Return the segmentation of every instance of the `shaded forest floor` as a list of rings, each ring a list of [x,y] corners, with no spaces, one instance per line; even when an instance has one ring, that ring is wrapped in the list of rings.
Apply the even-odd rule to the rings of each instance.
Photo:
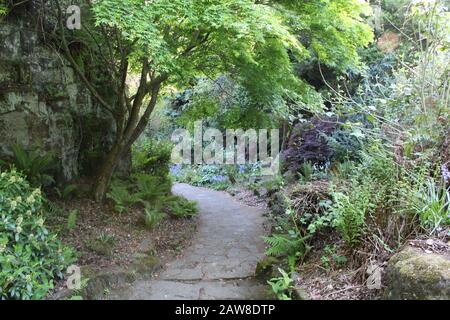
[[[150,256],[156,257],[159,264],[163,264],[181,254],[183,250],[187,245],[195,232],[197,227],[197,219],[184,218],[180,219],[165,219],[152,229],[146,228],[143,218],[142,208],[132,207],[124,214],[117,214],[109,205],[100,205],[88,199],[78,199],[62,202],[54,202],[56,208],[64,207],[64,211],[56,210],[49,215],[47,222],[50,230],[57,232],[62,242],[75,249],[78,257],[76,265],[82,268],[87,267],[93,271],[102,271],[117,268],[126,268],[136,260],[137,253],[144,251]],[[71,212],[76,212],[76,222],[70,229],[67,225]],[[65,280],[59,282],[53,293],[65,288]]]

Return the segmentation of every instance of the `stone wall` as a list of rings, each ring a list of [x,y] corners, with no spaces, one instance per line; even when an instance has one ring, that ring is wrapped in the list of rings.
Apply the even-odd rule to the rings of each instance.
[[[57,157],[60,169],[60,179],[69,180],[77,177],[83,173],[90,174],[112,142],[114,128],[112,118],[99,107],[85,87],[77,78],[65,59],[40,38],[35,25],[20,17],[10,17],[0,24],[0,158],[11,156],[11,145],[20,144],[26,149],[34,149],[53,152]]]

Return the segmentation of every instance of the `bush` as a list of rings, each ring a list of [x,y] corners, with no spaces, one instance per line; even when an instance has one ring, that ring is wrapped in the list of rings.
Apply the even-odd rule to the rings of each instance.
[[[172,142],[148,140],[146,140],[139,145],[134,147],[133,148],[132,163],[134,172],[145,173],[155,176],[164,177],[168,176],[169,172],[171,156],[173,146]]]
[[[120,180],[113,180],[111,184],[110,189],[106,196],[107,198],[113,201],[114,205],[114,210],[118,213],[122,213],[126,210],[127,206],[134,204],[138,201],[138,197],[130,192],[129,187],[126,183]]]
[[[139,200],[144,201],[153,202],[162,197],[169,195],[171,192],[172,186],[172,182],[168,176],[155,176],[143,173],[133,175],[133,179],[136,181],[136,185],[137,191],[136,196]]]
[[[65,247],[56,239],[56,235],[49,232],[44,225],[44,219],[42,212],[44,200],[39,189],[33,189],[22,175],[13,170],[0,173],[0,299],[42,299],[52,287],[55,277],[62,278],[62,272],[73,260],[73,255],[71,250]]]
[[[154,208],[148,207],[150,208],[145,208],[145,213],[144,218],[145,224],[148,228],[152,228],[161,222],[166,216],[167,215],[163,212],[162,212],[156,208]]]
[[[198,211],[197,204],[196,202],[188,200],[182,197],[178,196],[169,196],[162,199],[161,203],[163,207],[165,212],[166,212],[172,216],[177,218],[192,217],[196,215]]]
[[[193,217],[197,212],[196,203],[177,196],[171,195],[172,183],[170,177],[153,176],[145,173],[133,174],[130,181],[126,181],[118,180],[114,180],[108,193],[107,197],[113,201],[115,211],[122,214],[128,206],[138,204],[144,207],[144,217],[145,223],[150,229],[158,224],[167,214],[173,217],[179,218],[186,217]]]
[[[450,189],[440,188],[433,178],[428,178],[413,189],[407,196],[409,196],[409,206],[413,213],[418,215],[422,227],[431,234],[432,234],[442,226],[450,225]]]
[[[358,245],[365,230],[365,222],[366,216],[372,206],[371,199],[372,195],[369,188],[365,185],[359,185],[358,181],[353,181],[349,192],[337,192],[333,193],[333,199],[332,214],[335,218],[334,225],[340,232],[347,245],[354,246]]]

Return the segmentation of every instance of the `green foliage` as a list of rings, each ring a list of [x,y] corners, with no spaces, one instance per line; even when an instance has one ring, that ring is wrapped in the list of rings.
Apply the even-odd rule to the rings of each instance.
[[[286,272],[280,268],[277,270],[281,273],[281,277],[271,279],[268,283],[270,285],[272,292],[276,295],[277,299],[282,300],[292,300],[293,286],[293,281],[287,272]]]
[[[332,214],[335,218],[334,224],[341,233],[343,238],[349,246],[354,246],[358,245],[360,240],[364,233],[366,215],[371,207],[371,201],[370,203],[371,196],[370,189],[366,186],[362,186],[357,182],[352,182],[352,186],[350,188],[351,192],[345,193],[337,192],[333,193],[333,199]]]
[[[359,160],[359,154],[361,151],[366,140],[364,137],[352,130],[351,126],[347,125],[337,130],[330,136],[324,136],[328,144],[333,150],[333,162],[337,163],[341,163],[351,160],[349,161]]]
[[[146,173],[154,176],[165,177],[169,174],[169,169],[172,149],[173,145],[169,142],[145,139],[132,148],[132,159],[133,171],[139,173]]]
[[[113,248],[116,242],[116,240],[115,236],[103,231],[94,239],[90,239],[86,241],[86,246],[91,250],[96,253],[100,255],[107,256],[111,256],[113,252]]]
[[[75,209],[73,211],[72,209],[69,213],[67,221],[67,228],[68,230],[72,230],[75,229],[79,212],[77,211],[79,210]]]
[[[90,280],[90,279],[86,277],[82,277],[81,279],[80,288],[73,291],[73,294],[66,300],[71,300],[78,301],[83,300],[82,292],[83,294],[83,292],[87,287]]]
[[[169,213],[172,216],[178,218],[191,217],[195,216],[198,212],[197,203],[194,201],[190,201],[182,197],[178,196],[167,196],[161,201],[165,211]]]
[[[313,235],[325,229],[334,227],[336,218],[334,210],[330,210],[332,204],[332,200],[325,200],[318,203],[320,210],[320,215],[314,215],[312,219],[308,219],[310,214],[305,213],[305,217],[299,219],[302,224],[305,225],[307,230],[310,235]]]
[[[354,162],[350,161],[346,161],[344,162],[340,162],[336,164],[335,169],[335,175],[340,179],[348,179],[353,171],[356,165]]]
[[[116,242],[116,238],[112,235],[109,235],[111,234],[105,232],[101,232],[99,236],[98,236],[96,240],[101,243],[105,245],[113,246]]]
[[[168,195],[171,193],[172,183],[170,179],[166,177],[154,176],[142,173],[138,174],[134,174],[133,177],[137,190],[133,197],[142,201],[153,202],[160,198]]]
[[[145,225],[150,229],[154,227],[159,223],[166,217],[165,213],[156,208],[145,208],[145,216],[144,214]]]
[[[311,181],[314,171],[314,166],[311,162],[307,161],[308,162],[304,162],[301,167],[301,172],[302,180],[306,182]]]
[[[420,220],[421,226],[432,234],[442,226],[450,225],[450,188],[440,188],[434,179],[430,178],[427,178],[424,183],[420,183],[418,187],[414,188],[412,193],[408,194],[409,204],[413,213],[417,214]]]
[[[250,179],[259,175],[260,171],[260,164],[237,165],[216,165],[186,166],[176,165],[171,167],[171,175],[174,180],[178,182],[187,183],[196,186],[203,186],[218,190],[224,190],[226,189],[235,183],[246,182]]]
[[[123,213],[126,209],[128,205],[136,203],[140,199],[136,195],[131,193],[126,183],[119,180],[113,180],[110,187],[110,191],[106,195],[108,199],[111,199],[114,203],[114,207],[115,211],[119,213]]]
[[[304,108],[317,104],[320,99],[311,87],[295,76],[292,62],[293,58],[300,63],[310,59],[316,59],[334,68],[345,70],[358,65],[357,48],[366,45],[372,38],[370,29],[361,18],[361,13],[368,13],[369,6],[357,0],[341,0],[337,3],[331,2],[311,1],[307,3],[295,4],[291,1],[269,1],[269,3],[256,3],[250,0],[218,1],[206,2],[202,1],[166,0],[147,2],[105,0],[96,2],[93,6],[96,24],[120,31],[123,38],[134,45],[132,52],[133,61],[139,61],[144,55],[153,62],[152,66],[157,74],[169,74],[172,82],[182,84],[201,73],[213,78],[219,73],[228,74],[243,87],[256,108],[269,105],[277,109],[277,105],[286,106],[283,102],[279,103],[283,98],[298,102]],[[208,108],[209,102],[203,101],[194,113],[203,112]],[[303,34],[308,41],[298,41],[298,34]]]
[[[270,256],[282,257],[286,257],[290,268],[294,269],[297,261],[305,256],[310,249],[306,241],[310,236],[302,237],[296,232],[291,230],[286,234],[273,234],[264,238],[264,240],[270,247],[266,250],[266,254]]]
[[[198,212],[197,203],[193,201],[190,201],[182,197],[173,195],[163,196],[150,203],[151,202],[143,202],[145,206],[145,210],[144,219],[145,223],[148,228],[152,228],[155,226],[168,215],[175,218],[191,218],[195,216]]]
[[[133,174],[130,181],[126,181],[114,180],[111,185],[110,191],[106,196],[113,201],[115,209],[118,213],[122,213],[131,205],[139,204],[144,207],[144,217],[145,223],[150,229],[158,224],[162,219],[168,215],[177,218],[192,217],[196,214],[198,210],[195,202],[190,201],[178,196],[171,195],[172,183],[169,177],[154,176],[145,173]]]
[[[8,7],[6,1],[7,0],[1,0],[0,3],[0,19],[1,19],[5,16],[7,15],[8,11]]]
[[[347,263],[347,258],[344,256],[338,255],[336,252],[336,248],[337,247],[333,246],[326,245],[323,250],[323,254],[321,258],[322,266],[327,269],[329,269],[333,267],[334,266],[339,267],[337,268],[341,267]]]
[[[40,189],[33,189],[22,175],[13,170],[0,173],[0,299],[42,299],[53,286],[53,281],[56,277],[61,278],[64,270],[73,260],[72,251],[65,247],[56,239],[56,235],[49,232],[44,225],[44,218],[42,213],[44,201]]]
[[[54,188],[55,192],[60,200],[66,201],[75,196],[75,195],[78,191],[78,185],[74,184],[65,185],[61,192],[61,189],[56,187]]]
[[[53,176],[55,168],[55,159],[52,153],[47,153],[43,155],[36,151],[26,151],[22,146],[18,145],[14,145],[12,149],[14,156],[12,164],[16,167],[16,169],[24,173],[32,185],[37,187],[41,186],[45,187],[50,185],[54,183],[54,179]]]

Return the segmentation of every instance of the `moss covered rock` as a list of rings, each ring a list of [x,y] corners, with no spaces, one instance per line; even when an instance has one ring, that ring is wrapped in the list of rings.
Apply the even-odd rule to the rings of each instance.
[[[255,276],[258,280],[265,281],[270,280],[270,279],[275,277],[276,275],[274,266],[276,266],[280,263],[278,259],[274,257],[268,256],[270,257],[265,257],[257,263],[256,269],[255,272]]]
[[[385,284],[387,288],[385,294],[387,299],[398,300],[402,299],[413,300],[445,300],[450,299],[450,261],[449,257],[444,256],[432,253],[425,253],[417,249],[411,247],[407,247],[391,258],[386,271]]]

